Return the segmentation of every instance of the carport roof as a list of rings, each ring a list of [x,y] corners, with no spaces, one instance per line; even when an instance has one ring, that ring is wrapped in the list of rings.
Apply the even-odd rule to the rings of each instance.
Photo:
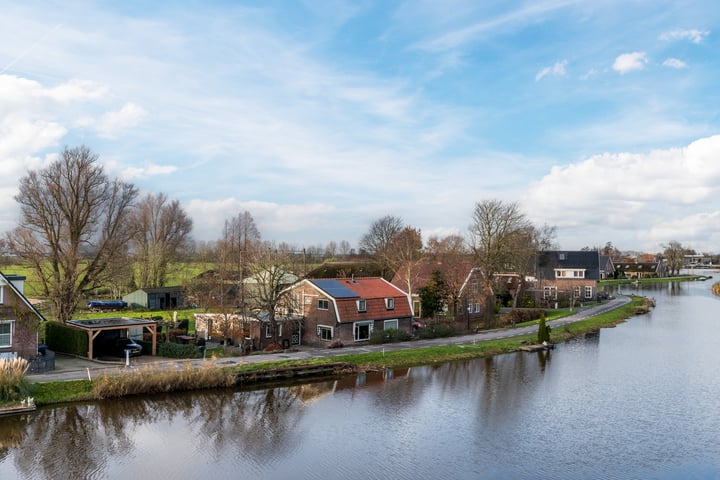
[[[87,330],[107,329],[118,328],[142,327],[147,326],[156,325],[155,321],[143,319],[122,317],[116,317],[112,318],[103,318],[79,320],[69,320],[68,324]]]

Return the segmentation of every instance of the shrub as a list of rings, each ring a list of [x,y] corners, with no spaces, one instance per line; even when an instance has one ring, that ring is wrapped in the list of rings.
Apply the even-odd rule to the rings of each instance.
[[[11,359],[0,359],[0,401],[6,402],[16,400],[25,395],[25,375],[29,366],[28,362],[22,358],[19,357]]]
[[[450,325],[442,323],[438,323],[440,324],[431,325],[419,328],[416,333],[419,338],[425,339],[429,339],[443,337],[447,337],[454,336],[456,332],[454,328]]]
[[[282,347],[276,343],[270,343],[269,345],[265,347],[263,351],[266,352],[282,351]]]
[[[343,348],[344,346],[344,344],[339,339],[335,339],[330,343],[329,348]]]
[[[202,355],[198,348],[194,345],[188,344],[181,344],[170,342],[159,343],[158,350],[158,355],[170,358],[201,358]],[[143,349],[145,352],[145,345],[143,345]],[[147,347],[150,349],[151,345]]]
[[[86,356],[89,350],[88,337],[86,332],[68,326],[62,323],[54,321],[50,321],[45,323],[45,338],[46,344],[50,350],[81,356]]]
[[[505,324],[509,324],[513,323],[517,324],[521,323],[528,322],[539,319],[545,312],[541,309],[515,309],[511,311],[511,312],[504,316],[503,323]]]

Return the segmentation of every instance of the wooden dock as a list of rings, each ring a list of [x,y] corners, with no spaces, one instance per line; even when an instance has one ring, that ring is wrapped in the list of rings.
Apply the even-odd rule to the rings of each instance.
[[[6,416],[19,414],[33,412],[37,409],[35,405],[28,406],[26,405],[18,405],[16,406],[0,407],[0,416]]]

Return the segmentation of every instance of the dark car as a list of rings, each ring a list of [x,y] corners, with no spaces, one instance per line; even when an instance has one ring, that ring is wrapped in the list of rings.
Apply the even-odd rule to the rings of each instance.
[[[133,356],[140,355],[142,352],[142,346],[135,342],[132,338],[122,337],[115,340],[112,346],[112,354],[117,356],[124,357],[126,356],[125,350],[130,350],[130,355]]]

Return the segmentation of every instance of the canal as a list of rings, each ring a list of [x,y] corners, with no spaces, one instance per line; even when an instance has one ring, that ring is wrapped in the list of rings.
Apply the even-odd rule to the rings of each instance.
[[[656,298],[657,306],[651,313],[558,346],[555,351],[504,355],[493,358],[347,377],[340,380],[249,391],[227,390],[135,398],[41,409],[34,414],[0,419],[0,479],[143,479],[253,478],[262,479],[557,479],[720,478],[720,401],[719,300],[710,294],[711,282],[686,282],[623,289]]]

